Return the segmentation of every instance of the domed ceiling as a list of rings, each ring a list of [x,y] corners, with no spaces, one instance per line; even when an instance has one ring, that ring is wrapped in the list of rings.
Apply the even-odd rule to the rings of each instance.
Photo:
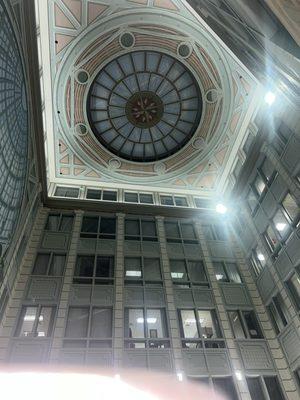
[[[256,80],[184,1],[178,0],[92,1],[82,0],[48,0],[48,7],[41,7],[37,14],[40,28],[40,55],[45,111],[46,148],[49,183],[58,183],[78,186],[122,187],[209,195],[223,191],[240,149],[246,139],[251,121],[258,105],[257,98],[260,88]]]

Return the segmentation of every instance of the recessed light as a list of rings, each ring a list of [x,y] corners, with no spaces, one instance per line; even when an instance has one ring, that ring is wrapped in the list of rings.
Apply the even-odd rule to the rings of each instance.
[[[286,227],[286,223],[277,223],[276,225],[276,229],[279,231],[283,231]]]
[[[220,203],[216,205],[216,212],[220,213],[221,214],[225,214],[227,211],[227,207]]]
[[[261,253],[260,252],[257,256],[260,261],[264,261],[265,259],[264,255]]]
[[[272,105],[274,102],[276,98],[275,94],[273,92],[269,91],[265,94],[264,101],[265,99],[265,101],[268,105]]]

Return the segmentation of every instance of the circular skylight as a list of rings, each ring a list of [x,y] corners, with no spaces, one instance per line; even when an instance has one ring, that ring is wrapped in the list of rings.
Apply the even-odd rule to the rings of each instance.
[[[90,88],[87,104],[88,118],[93,131],[98,140],[113,153],[122,158],[135,161],[153,161],[168,157],[176,152],[186,144],[195,132],[200,122],[202,107],[202,101],[199,87],[191,72],[179,61],[168,55],[153,51],[136,51],[119,57],[107,64],[96,77]]]

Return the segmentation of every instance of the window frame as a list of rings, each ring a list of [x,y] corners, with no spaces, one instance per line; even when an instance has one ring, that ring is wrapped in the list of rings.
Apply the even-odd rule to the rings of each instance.
[[[245,379],[247,384],[248,390],[249,388],[249,384],[248,383],[249,379],[256,379],[258,382],[261,390],[261,394],[263,395],[264,400],[272,400],[266,384],[265,382],[265,378],[271,377],[272,378],[276,378],[278,386],[280,389],[282,400],[286,400],[285,399],[282,388],[277,375],[246,375]],[[252,400],[256,400],[257,398],[258,397],[254,398],[251,396],[250,389],[249,393]]]
[[[118,190],[105,188],[105,189],[103,188],[87,187],[85,191],[85,199],[93,201],[117,202],[118,200]],[[100,195],[100,198],[92,198],[88,197],[88,192],[93,190],[94,191],[99,191]],[[104,198],[106,194],[110,193],[110,192],[115,194],[115,198],[114,200],[110,199],[106,199]]]
[[[217,274],[215,274],[217,281],[223,284],[224,283],[230,283],[239,284],[239,285],[243,284],[243,280],[241,275],[240,272],[238,264],[234,261],[224,261],[214,260],[212,261],[213,265],[213,266],[215,270],[215,263],[221,263],[225,274],[226,280],[222,280],[217,278]],[[228,265],[231,264],[235,264],[236,268],[240,281],[241,282],[237,282],[235,281],[230,278],[230,274],[228,272]]]
[[[16,326],[15,325],[14,337],[17,337],[25,339],[30,339],[34,338],[40,340],[47,338],[49,338],[53,336],[55,322],[57,311],[57,305],[50,304],[44,303],[46,304],[27,303],[29,304],[23,304],[19,313]],[[37,331],[39,321],[41,314],[43,308],[51,308],[51,315],[47,335],[43,336],[38,336]],[[24,317],[28,308],[35,308],[36,310],[35,319],[32,327],[31,334],[27,335],[21,335],[22,325],[23,325]]]
[[[299,287],[300,285],[300,265],[299,265],[295,267],[295,268],[285,281],[285,286],[294,306],[298,313],[299,313],[300,309],[300,296],[294,286],[294,282],[293,284],[291,281],[294,276],[299,282]]]
[[[177,207],[181,207],[185,208],[190,207],[188,196],[184,195],[176,194],[164,194],[160,193],[159,196],[160,205],[165,206]],[[172,204],[164,204],[162,200],[164,198],[170,198]],[[175,200],[179,198],[184,200],[186,204],[184,205],[177,204],[177,200]]]
[[[233,309],[227,311],[231,327],[235,340],[264,340],[264,336],[263,331],[259,322],[256,314],[254,310],[250,309]],[[245,318],[244,313],[251,313],[254,317],[254,321],[258,327],[258,331],[257,332],[259,337],[251,337],[250,329],[249,328]],[[237,337],[233,326],[232,319],[230,315],[230,314],[234,312],[238,314],[239,321],[242,328],[244,334],[244,338]]]
[[[117,220],[116,216],[112,215],[108,216],[107,215],[103,215],[87,214],[87,213],[83,215],[81,223],[80,232],[80,239],[84,239],[86,238],[99,240],[100,239],[114,240],[116,239],[117,231]],[[91,218],[97,219],[97,228],[96,232],[93,232],[83,231],[83,226],[85,219],[86,218]],[[102,232],[102,230],[101,226],[102,220],[106,220],[104,219],[109,219],[114,221],[114,233],[110,233]]]
[[[165,220],[164,223],[164,228],[165,236],[167,243],[172,243],[191,244],[199,244],[199,242],[194,224],[194,223],[190,221],[170,220]],[[173,224],[177,225],[177,230],[179,234],[179,236],[177,237],[173,236],[167,236],[166,224]],[[192,226],[193,231],[194,235],[194,238],[187,238],[183,236],[183,232],[182,225],[188,225]]]
[[[71,213],[49,212],[47,218],[45,225],[44,230],[48,232],[54,232],[67,233],[71,233],[73,229],[74,223],[74,214]],[[58,229],[56,230],[48,229],[49,217],[53,217],[51,216],[55,216],[59,218],[58,227]],[[66,217],[68,218],[72,217],[72,225],[70,230],[66,231],[62,229],[62,225],[63,219],[64,218]]]
[[[136,255],[138,256],[130,256],[126,255],[125,257],[124,255],[124,282],[125,286],[128,285],[132,285],[132,286],[136,285],[141,286],[139,285],[146,286],[163,286],[163,282],[162,265],[161,259],[159,256],[155,257],[142,256]],[[145,279],[145,260],[158,260],[159,263],[160,279],[155,280],[151,280]],[[141,277],[139,278],[132,277],[132,280],[128,277],[126,277],[126,259],[139,259],[140,261],[141,273]]]
[[[210,283],[209,276],[207,272],[205,263],[203,259],[180,258],[169,258],[170,272],[174,288],[190,288],[197,287],[195,288],[204,287],[211,287]],[[197,281],[193,280],[190,276],[190,272],[189,265],[190,262],[199,262],[202,264],[203,268],[204,275],[206,276],[206,281]],[[185,273],[187,278],[186,280],[178,281],[175,279],[181,279],[179,278],[172,277],[172,267],[171,265],[172,261],[181,261],[184,263]]]
[[[76,187],[62,186],[58,185],[55,187],[54,196],[54,197],[67,198],[71,198],[78,199],[80,195],[80,188]],[[58,190],[59,192],[61,190],[65,190],[65,194],[57,194]],[[68,194],[68,191],[75,193],[76,191],[77,195],[72,195]]]
[[[109,255],[92,253],[93,254],[84,254],[78,253],[76,256],[75,266],[73,276],[73,284],[78,285],[91,285],[96,286],[104,284],[105,285],[114,285],[115,279],[115,256],[110,254]],[[93,266],[93,272],[91,276],[85,276],[75,275],[77,268],[78,261],[79,257],[94,257]],[[107,258],[111,259],[110,260],[112,271],[112,277],[96,277],[98,257]]]
[[[154,198],[153,193],[148,192],[140,191],[135,192],[131,191],[124,190],[123,199],[123,200],[125,203],[149,205],[154,205]],[[136,194],[137,196],[137,201],[135,202],[126,200],[126,195],[129,194]],[[141,201],[141,196],[142,196],[145,195],[151,196],[152,201],[150,202],[145,202]]]
[[[277,335],[285,329],[289,322],[289,317],[288,312],[285,305],[282,296],[278,293],[274,296],[273,296],[269,303],[268,303],[266,307],[270,318],[274,329]],[[279,323],[277,322],[279,319]],[[285,308],[286,310],[282,309]]]
[[[141,217],[135,217],[137,218],[130,217],[126,217],[124,223],[124,240],[133,241],[131,240],[142,242],[147,241],[154,242],[158,242],[158,231],[157,226],[156,219],[149,219]],[[126,233],[126,222],[129,221],[134,221],[138,223],[139,233],[140,234],[134,234],[134,235]],[[151,236],[145,235],[143,233],[143,223],[145,222],[149,222],[154,223],[155,229],[155,236]]]
[[[65,272],[66,265],[67,259],[67,255],[65,252],[49,251],[40,251],[42,252],[37,252],[35,257],[35,261],[31,271],[31,275],[34,276],[38,276],[57,277],[63,277]],[[64,256],[65,258],[65,260],[63,268],[63,273],[60,275],[55,275],[49,274],[52,264],[52,262],[55,256]],[[37,259],[39,255],[48,255],[49,257],[46,270],[47,270],[45,274],[40,274],[34,273],[34,271],[36,264]]]

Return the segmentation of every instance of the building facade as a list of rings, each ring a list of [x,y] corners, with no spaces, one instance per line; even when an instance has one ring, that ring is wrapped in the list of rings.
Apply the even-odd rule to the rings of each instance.
[[[225,40],[229,31],[227,10],[236,18],[227,2],[151,1],[91,2],[82,0],[12,1],[0,0],[1,28],[1,83],[1,210],[0,362],[12,364],[33,363],[114,369],[118,373],[123,368],[139,368],[173,374],[183,379],[210,385],[216,391],[221,390],[231,399],[299,400],[300,368],[300,159],[299,80],[294,80],[298,65],[296,27],[292,25],[290,54],[285,67],[272,74],[257,61],[250,64],[251,52],[241,55],[244,31],[239,31],[241,43],[237,41],[235,32],[230,36],[234,43]],[[289,41],[288,30],[277,23],[274,15],[262,33],[272,29],[278,47],[282,37]],[[276,78],[281,79],[273,106],[263,101],[264,89],[271,89]],[[259,13],[245,1],[245,26],[253,33],[250,22],[259,20]],[[139,130],[139,140],[121,130],[128,123]],[[270,58],[271,68],[283,54],[276,48]],[[221,34],[208,16],[224,28],[224,43]],[[177,117],[165,120],[166,112]],[[175,98],[164,100],[173,90]],[[115,110],[124,107],[124,116]],[[152,146],[145,138],[150,133]],[[221,213],[215,212],[222,202]]]

